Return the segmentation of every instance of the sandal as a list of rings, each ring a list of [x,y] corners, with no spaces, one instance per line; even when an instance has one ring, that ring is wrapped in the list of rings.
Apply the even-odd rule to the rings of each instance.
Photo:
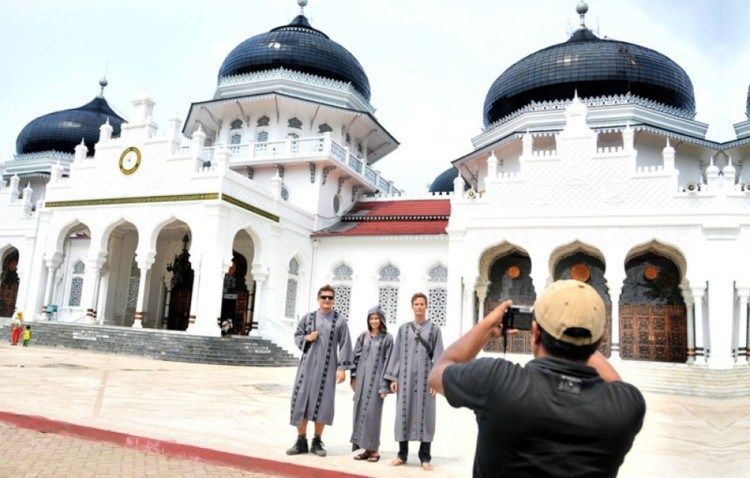
[[[432,471],[433,469],[433,467],[430,462],[422,462],[421,464],[421,468],[426,471]]]
[[[373,452],[367,459],[367,461],[373,463],[378,462],[380,458],[380,454],[377,452]]]
[[[365,451],[361,453],[354,456],[354,460],[368,460],[372,455],[373,454],[369,451]]]
[[[400,466],[406,464],[404,463],[406,462],[399,457],[395,457],[390,463],[391,466]]]

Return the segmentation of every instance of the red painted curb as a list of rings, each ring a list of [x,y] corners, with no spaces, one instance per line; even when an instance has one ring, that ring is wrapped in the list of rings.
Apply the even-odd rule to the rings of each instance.
[[[48,419],[44,417],[19,414],[0,411],[0,421],[22,428],[42,432],[76,437],[94,441],[107,442],[145,452],[158,454],[176,458],[206,462],[213,464],[227,466],[253,472],[278,474],[286,476],[306,478],[312,476],[319,478],[367,478],[362,475],[317,468],[220,451],[211,449],[117,432]]]

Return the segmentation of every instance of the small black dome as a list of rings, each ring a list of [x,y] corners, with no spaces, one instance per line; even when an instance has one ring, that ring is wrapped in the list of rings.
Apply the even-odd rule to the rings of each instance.
[[[484,125],[488,126],[532,102],[571,99],[577,89],[579,97],[592,97],[625,94],[629,93],[683,110],[691,115],[695,115],[695,103],[692,83],[685,71],[671,59],[660,53],[645,47],[626,42],[599,38],[587,28],[581,28],[574,33],[568,41],[540,50],[520,60],[505,71],[492,85],[486,97],[484,108]]]
[[[434,179],[430,186],[429,191],[431,193],[448,193],[453,192],[454,188],[453,182],[458,176],[458,169],[451,167],[440,174]]]
[[[277,27],[268,32],[247,39],[232,50],[223,62],[219,72],[219,78],[273,69],[282,67],[291,70],[349,83],[369,101],[370,97],[370,88],[369,81],[361,65],[351,53],[339,44],[329,39],[327,35],[311,26],[305,16],[299,14],[289,25]]]
[[[23,154],[52,151],[67,153],[73,153],[76,145],[83,139],[88,148],[89,154],[93,154],[95,144],[99,139],[99,127],[108,120],[113,129],[113,135],[119,135],[121,124],[126,121],[115,113],[102,96],[98,96],[88,103],[80,107],[51,113],[38,117],[26,125],[18,135],[16,143],[16,154]]]

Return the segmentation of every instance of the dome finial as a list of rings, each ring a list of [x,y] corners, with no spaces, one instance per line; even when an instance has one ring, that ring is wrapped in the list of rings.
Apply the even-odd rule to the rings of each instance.
[[[585,16],[588,11],[588,6],[586,2],[584,1],[580,1],[577,6],[575,11],[579,14],[580,18],[580,27],[582,28],[586,28],[585,21]]]
[[[304,17],[304,9],[307,4],[308,4],[308,0],[297,0],[297,2],[300,7],[300,15],[303,15]]]
[[[108,81],[105,75],[99,80],[100,90],[100,97],[101,97],[105,96],[103,95],[105,87],[108,85]]]

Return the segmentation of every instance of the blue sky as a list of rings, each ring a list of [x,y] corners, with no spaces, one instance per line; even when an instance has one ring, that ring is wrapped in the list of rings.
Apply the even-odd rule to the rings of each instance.
[[[225,56],[244,39],[290,21],[299,11],[295,0],[215,0],[211,2],[165,0],[106,2],[90,0],[0,0],[0,159],[9,160],[15,152],[15,138],[26,123],[44,113],[82,105],[98,94],[98,81],[106,69],[110,84],[105,94],[111,105],[127,118],[132,98],[146,87],[156,100],[155,119],[163,129],[171,116],[185,117],[190,103],[212,98],[217,72]],[[576,0],[467,0],[459,2],[444,0],[310,0],[306,12],[312,24],[353,52],[368,73],[377,118],[403,145],[376,167],[408,192],[419,192],[454,159],[471,150],[470,139],[480,133],[483,101],[490,84],[510,65],[536,50],[564,41],[577,23]],[[699,121],[710,123],[709,138],[721,141],[733,138],[732,124],[744,120],[745,102],[750,75],[750,38],[745,34],[750,2],[735,0],[692,1],[590,0],[587,24],[604,36],[641,44],[666,54],[688,71],[695,88]]]

